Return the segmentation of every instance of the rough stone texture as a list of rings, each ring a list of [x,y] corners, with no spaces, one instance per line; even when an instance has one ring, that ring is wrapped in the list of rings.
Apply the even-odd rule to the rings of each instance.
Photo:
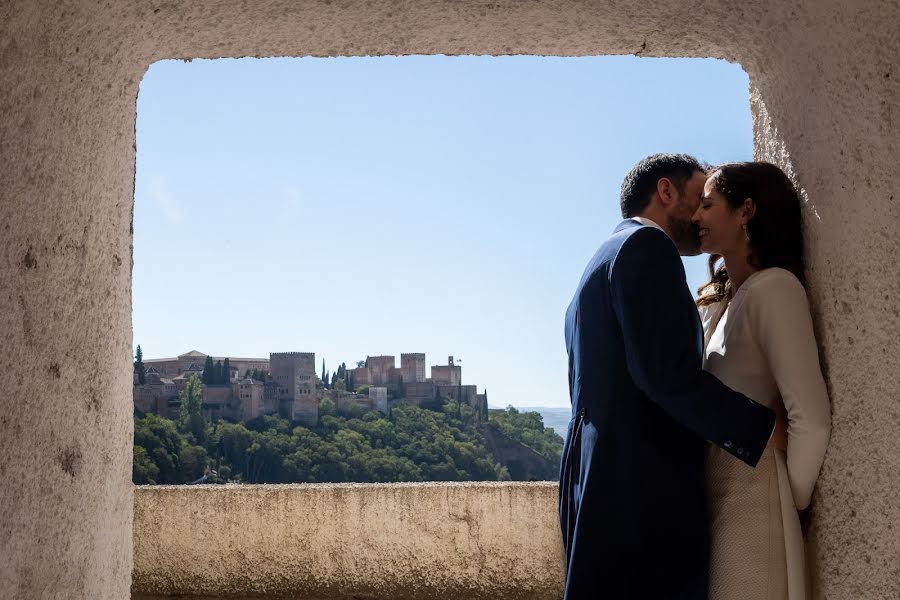
[[[48,0],[8,0],[0,5],[0,196],[3,210],[0,264],[0,364],[8,392],[0,421],[0,596],[122,598],[129,591],[131,505],[130,285],[135,103],[141,76],[151,62],[166,58],[397,54],[503,54],[713,56],[741,63],[751,77],[758,154],[786,167],[805,190],[811,291],[834,410],[834,433],[814,506],[812,541],[816,550],[815,574],[821,598],[884,598],[900,596],[900,537],[893,529],[900,520],[900,407],[900,371],[892,366],[900,352],[900,279],[892,262],[900,249],[900,213],[896,170],[900,4],[893,0],[853,3],[830,0],[760,0],[736,4],[722,0],[596,0],[501,1],[493,0],[263,0],[52,2]]]
[[[306,598],[475,599],[561,598],[563,570],[562,545],[556,512],[557,488],[554,483],[439,483],[431,484],[328,484],[280,486],[152,486],[135,488],[133,593],[152,595],[184,594],[234,596],[277,595]]]

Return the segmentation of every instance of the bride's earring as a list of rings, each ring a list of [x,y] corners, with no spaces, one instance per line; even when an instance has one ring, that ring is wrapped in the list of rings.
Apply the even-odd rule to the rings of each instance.
[[[750,242],[750,238],[749,233],[747,229],[747,225],[746,224],[742,224],[742,227],[744,231],[746,241],[749,242]]]

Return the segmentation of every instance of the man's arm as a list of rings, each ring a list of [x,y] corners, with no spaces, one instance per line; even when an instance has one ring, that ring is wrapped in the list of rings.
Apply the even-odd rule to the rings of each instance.
[[[655,228],[645,227],[633,234],[622,246],[610,272],[610,286],[613,304],[623,333],[628,370],[636,386],[678,422],[750,465],[756,466],[773,430],[776,416],[772,410],[730,389],[715,377],[702,369],[703,340],[697,310],[686,284],[684,269],[674,245],[665,233]]]

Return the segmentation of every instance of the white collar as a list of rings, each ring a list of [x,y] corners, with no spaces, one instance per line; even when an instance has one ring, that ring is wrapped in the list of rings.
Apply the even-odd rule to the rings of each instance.
[[[645,226],[653,227],[661,231],[665,232],[657,223],[650,219],[638,216],[636,217],[632,217],[631,219]]]

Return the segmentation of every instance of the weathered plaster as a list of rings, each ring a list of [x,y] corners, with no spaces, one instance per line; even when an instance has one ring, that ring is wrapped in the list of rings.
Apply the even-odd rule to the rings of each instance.
[[[892,0],[852,3],[833,0],[682,1],[558,0],[521,2],[474,0],[260,0],[63,2],[10,0],[0,4],[0,240],[0,366],[7,388],[0,426],[0,592],[1,596],[123,598],[129,588],[131,529],[130,285],[135,103],[140,79],[149,64],[163,58],[395,54],[504,54],[710,56],[740,62],[751,77],[758,154],[786,166],[805,190],[811,293],[834,406],[834,433],[814,506],[815,577],[825,598],[883,598],[900,596],[900,540],[893,527],[900,522],[900,410],[895,400],[900,392],[899,278],[894,265],[900,234],[896,165],[900,5]]]
[[[256,595],[272,594],[309,598],[412,598],[416,599],[477,598],[496,600],[519,598],[559,598],[562,592],[562,547],[556,514],[557,489],[554,484],[441,483],[437,484],[362,484],[266,486],[139,487],[135,494],[133,591],[137,594]]]

